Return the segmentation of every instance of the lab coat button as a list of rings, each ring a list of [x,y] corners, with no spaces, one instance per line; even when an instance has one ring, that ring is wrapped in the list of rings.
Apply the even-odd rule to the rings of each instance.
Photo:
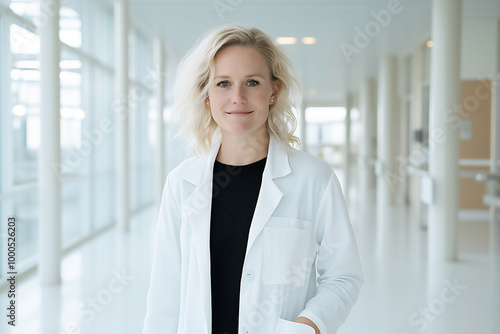
[[[252,280],[254,276],[253,272],[251,271],[247,271],[245,275],[246,279],[248,280]]]

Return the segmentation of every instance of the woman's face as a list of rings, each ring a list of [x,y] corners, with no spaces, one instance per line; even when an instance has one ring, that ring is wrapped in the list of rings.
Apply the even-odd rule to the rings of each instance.
[[[271,81],[271,75],[265,59],[258,51],[252,48],[237,46],[230,46],[218,52],[214,60],[215,64],[214,79],[209,89],[209,100],[212,116],[221,129],[222,134],[226,133],[246,135],[265,128],[269,112],[270,105],[275,103],[279,88],[278,84]]]

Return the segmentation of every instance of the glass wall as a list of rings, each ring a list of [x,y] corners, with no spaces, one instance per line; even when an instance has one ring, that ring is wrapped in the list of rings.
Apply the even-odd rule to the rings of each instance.
[[[113,224],[115,219],[114,96],[113,8],[108,2],[95,0],[79,1],[64,1],[60,10],[61,70],[61,108],[60,112],[61,136],[61,163],[57,168],[62,180],[62,245],[66,248]],[[1,163],[0,184],[0,211],[2,223],[12,216],[16,217],[18,237],[18,271],[22,271],[36,263],[38,231],[38,153],[40,145],[40,81],[39,62],[40,40],[36,33],[36,26],[42,25],[51,14],[49,9],[40,9],[39,0],[0,0],[0,88],[1,92],[0,105],[0,159]],[[153,203],[153,153],[151,131],[151,111],[154,83],[151,39],[133,28],[130,35],[130,72],[131,76],[129,97],[130,113],[130,133],[131,211],[138,210]],[[0,255],[4,253],[6,224],[1,224]],[[2,267],[5,260],[3,255],[0,260]]]
[[[17,270],[22,271],[23,266],[31,264],[36,260],[37,242],[38,218],[38,159],[40,120],[40,77],[38,57],[40,46],[40,40],[36,33],[35,25],[32,19],[36,13],[33,0],[2,5],[5,10],[9,4],[12,11],[23,16],[5,15],[6,11],[0,11],[1,38],[0,42],[1,58],[0,67],[1,97],[1,138],[0,154],[2,162],[1,167],[1,190],[0,197],[2,236],[0,240],[0,248],[5,251],[6,234],[7,218],[14,216],[16,220]],[[0,263],[3,264],[6,259],[2,256]]]

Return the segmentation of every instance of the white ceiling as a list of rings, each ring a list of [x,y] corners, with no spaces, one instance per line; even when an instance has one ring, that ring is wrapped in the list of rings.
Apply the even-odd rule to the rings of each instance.
[[[370,39],[369,45],[353,55],[350,64],[342,53],[340,45],[345,42],[354,46],[355,28],[365,29],[369,22],[375,20],[371,13],[386,9],[392,0],[271,0],[266,1],[234,0],[129,0],[131,16],[145,29],[155,35],[163,37],[170,53],[180,59],[205,31],[225,24],[236,23],[248,27],[257,27],[274,39],[281,36],[292,36],[298,38],[299,44],[282,46],[296,66],[301,78],[305,97],[316,104],[323,102],[332,104],[341,103],[348,92],[356,92],[360,78],[370,75],[376,76],[378,62],[381,56],[388,54],[404,55],[421,43],[430,38],[431,14],[431,0],[400,0],[401,12],[392,16],[389,24],[381,29],[379,34]],[[463,14],[464,19],[485,18],[500,18],[500,0],[464,0]],[[305,45],[300,42],[302,37],[315,37],[317,41],[316,45]],[[312,97],[307,94],[310,89],[315,89],[318,93]]]

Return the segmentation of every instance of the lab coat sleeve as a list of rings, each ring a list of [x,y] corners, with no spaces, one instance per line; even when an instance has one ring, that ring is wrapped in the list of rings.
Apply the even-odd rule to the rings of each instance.
[[[319,244],[317,259],[318,283],[316,295],[308,301],[305,308],[299,316],[308,318],[317,325],[321,334],[335,334],[339,328],[344,322],[357,299],[364,280],[357,248],[344,199],[339,182],[336,176],[332,174],[315,218],[315,237]]]
[[[180,282],[181,264],[180,241],[180,224],[181,220],[178,206],[170,188],[169,182],[169,178],[167,177],[162,197],[158,218],[151,274],[150,286],[147,298],[147,309],[143,331],[143,334],[177,334],[180,304]]]

